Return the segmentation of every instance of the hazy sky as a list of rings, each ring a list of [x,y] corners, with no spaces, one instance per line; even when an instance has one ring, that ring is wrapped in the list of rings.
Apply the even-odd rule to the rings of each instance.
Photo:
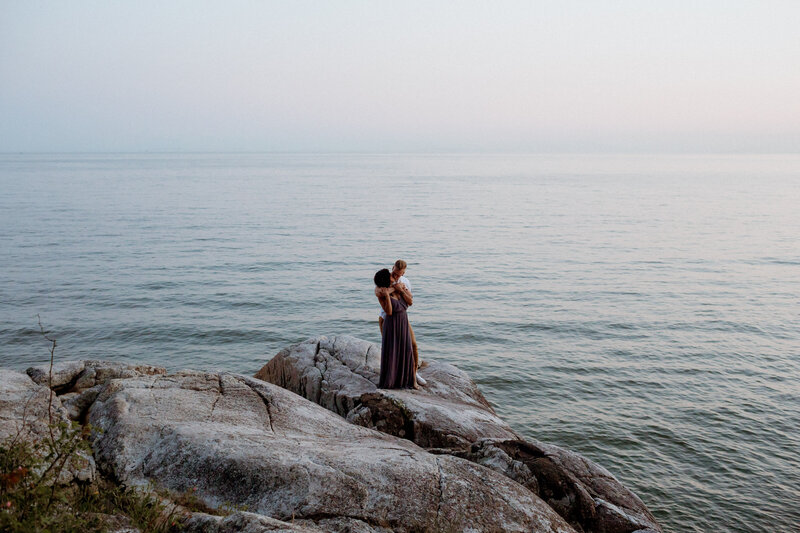
[[[586,1],[297,1],[68,1],[0,0],[0,151],[342,151],[615,152],[671,151],[800,152],[800,0]]]

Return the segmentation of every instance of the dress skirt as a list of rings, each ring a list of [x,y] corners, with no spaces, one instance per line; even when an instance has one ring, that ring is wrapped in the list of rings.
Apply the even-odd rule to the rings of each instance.
[[[407,306],[403,300],[390,298],[393,313],[384,319],[381,353],[381,367],[380,378],[378,387],[387,389],[398,388],[413,388],[415,383],[415,368],[412,347],[411,335],[406,311]]]

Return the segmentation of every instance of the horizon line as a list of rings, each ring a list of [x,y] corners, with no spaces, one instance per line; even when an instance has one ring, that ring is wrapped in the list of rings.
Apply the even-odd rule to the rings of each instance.
[[[547,156],[616,155],[641,156],[666,155],[683,155],[688,156],[711,155],[800,155],[800,151],[795,152],[783,151],[633,151],[506,151],[371,151],[300,151],[290,150],[280,151],[258,150],[130,150],[108,151],[104,150],[94,151],[78,150],[74,151],[0,151],[0,156],[15,155],[168,155],[184,154],[189,155],[210,155],[214,154],[245,155],[392,155],[447,155],[516,156],[543,155]]]

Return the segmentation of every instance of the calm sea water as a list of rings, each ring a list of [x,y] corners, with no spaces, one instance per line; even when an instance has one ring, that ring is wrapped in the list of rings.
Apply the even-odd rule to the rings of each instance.
[[[19,369],[48,360],[47,343],[39,336],[36,313],[58,341],[57,359],[97,358],[139,361],[176,368],[223,369],[251,374],[282,347],[319,334],[348,334],[379,341],[372,275],[398,258],[407,259],[416,299],[410,313],[423,358],[450,361],[471,374],[501,415],[523,434],[574,449],[606,466],[643,498],[669,532],[771,532],[800,530],[800,156],[532,156],[207,154],[203,155],[0,155],[0,355],[3,366]]]

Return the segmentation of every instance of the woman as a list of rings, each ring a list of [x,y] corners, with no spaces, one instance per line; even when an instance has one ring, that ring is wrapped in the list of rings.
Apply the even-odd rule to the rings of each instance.
[[[388,269],[382,269],[375,274],[374,279],[376,287],[375,294],[382,308],[387,315],[384,321],[381,355],[381,370],[378,388],[418,388],[415,377],[416,373],[409,324],[406,312],[407,304],[411,297],[402,283],[391,284],[391,274]]]

